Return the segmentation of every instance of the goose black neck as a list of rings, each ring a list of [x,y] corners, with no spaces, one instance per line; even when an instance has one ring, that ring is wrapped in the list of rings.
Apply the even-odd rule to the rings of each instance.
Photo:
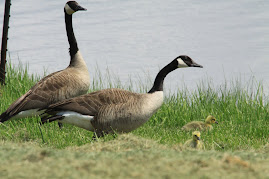
[[[157,75],[155,79],[154,84],[150,91],[147,93],[153,93],[157,91],[163,91],[163,82],[168,73],[169,73],[174,70],[178,68],[177,67],[178,62],[175,60],[173,61],[167,65],[161,70],[160,71]]]
[[[64,10],[65,14],[65,19],[66,29],[68,40],[70,46],[69,51],[71,58],[71,62],[69,63],[71,63],[73,58],[77,52],[78,50],[77,42],[73,31],[72,19],[72,15],[68,15]]]

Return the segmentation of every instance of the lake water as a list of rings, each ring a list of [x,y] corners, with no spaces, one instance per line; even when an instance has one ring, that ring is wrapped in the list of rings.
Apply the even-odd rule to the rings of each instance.
[[[173,92],[184,85],[191,89],[195,89],[196,84],[206,79],[210,79],[212,85],[217,86],[238,77],[245,83],[254,75],[256,81],[261,81],[268,96],[269,82],[269,0],[237,0],[216,1],[210,0],[201,1],[193,0],[137,0],[133,1],[119,0],[82,0],[78,3],[89,10],[82,12],[78,12],[73,15],[74,30],[80,50],[88,66],[91,76],[94,75],[97,64],[101,73],[105,74],[108,70],[120,79],[123,84],[128,84],[130,76],[133,82],[145,80],[149,77],[153,80],[160,69],[176,57],[182,54],[188,55],[205,68],[194,68],[180,69],[168,75],[165,81],[165,90]],[[65,29],[63,8],[66,1],[61,0],[55,1],[34,0],[12,1],[8,47],[12,63],[17,64],[21,61],[23,63],[28,63],[30,73],[43,74],[45,68],[49,73],[65,68],[69,63],[68,44]],[[0,4],[0,26],[2,29],[4,6],[4,0]]]

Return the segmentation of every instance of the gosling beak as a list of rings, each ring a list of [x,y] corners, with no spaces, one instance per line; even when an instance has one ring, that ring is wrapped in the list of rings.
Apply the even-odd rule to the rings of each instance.
[[[189,66],[192,67],[198,67],[203,68],[203,66],[198,64],[194,62]]]
[[[197,140],[200,140],[200,137],[197,137]]]
[[[219,122],[215,121],[216,124],[219,124],[217,123]]]

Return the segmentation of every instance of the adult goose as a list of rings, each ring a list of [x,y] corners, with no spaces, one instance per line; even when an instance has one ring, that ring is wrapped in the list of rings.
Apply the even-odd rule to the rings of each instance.
[[[29,117],[43,113],[40,110],[51,104],[58,102],[62,100],[80,95],[87,93],[89,86],[89,75],[87,67],[85,62],[78,48],[77,42],[73,31],[72,22],[72,14],[79,10],[87,10],[80,6],[76,1],[70,1],[65,4],[64,8],[66,29],[68,40],[70,47],[70,54],[71,58],[69,66],[65,69],[51,74],[47,76],[42,79],[37,83],[28,91],[9,106],[7,110],[0,115],[0,122],[4,122],[10,119]]]
[[[153,86],[149,92],[143,94],[135,93],[121,89],[105,89],[69,99],[50,105],[46,110],[44,115],[41,119],[42,123],[55,121],[59,121],[63,123],[67,123],[95,132],[97,137],[101,137],[106,134],[117,132],[118,133],[129,132],[137,128],[146,122],[161,106],[163,102],[163,82],[166,75],[177,68],[188,67],[202,67],[202,66],[194,62],[190,57],[181,55],[175,59],[161,70],[156,77]]]

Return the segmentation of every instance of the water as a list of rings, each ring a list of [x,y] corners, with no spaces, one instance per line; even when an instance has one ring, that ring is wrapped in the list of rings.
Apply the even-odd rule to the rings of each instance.
[[[91,76],[95,73],[96,64],[103,75],[107,70],[119,77],[123,84],[128,84],[131,75],[132,81],[146,81],[147,75],[153,80],[160,69],[179,55],[184,54],[189,55],[198,63],[204,65],[203,69],[188,68],[178,70],[168,75],[165,81],[165,90],[174,92],[184,84],[191,89],[195,89],[197,83],[205,79],[211,79],[212,85],[216,86],[235,78],[241,78],[243,82],[247,82],[253,75],[257,81],[262,81],[267,95],[269,90],[269,22],[269,1],[263,0],[254,1],[248,0],[228,1],[166,0],[138,0],[134,1],[118,0],[80,0],[80,4],[89,10],[85,12],[78,12],[73,15],[73,24],[79,47],[87,63]],[[68,44],[65,29],[63,8],[66,1],[25,0],[25,1],[12,1],[8,47],[12,62],[16,64],[20,61],[29,64],[30,73],[43,74],[44,68],[49,73],[65,68],[69,63]],[[0,8],[1,15],[4,10],[4,2],[0,1]],[[1,28],[3,18],[0,18]]]

